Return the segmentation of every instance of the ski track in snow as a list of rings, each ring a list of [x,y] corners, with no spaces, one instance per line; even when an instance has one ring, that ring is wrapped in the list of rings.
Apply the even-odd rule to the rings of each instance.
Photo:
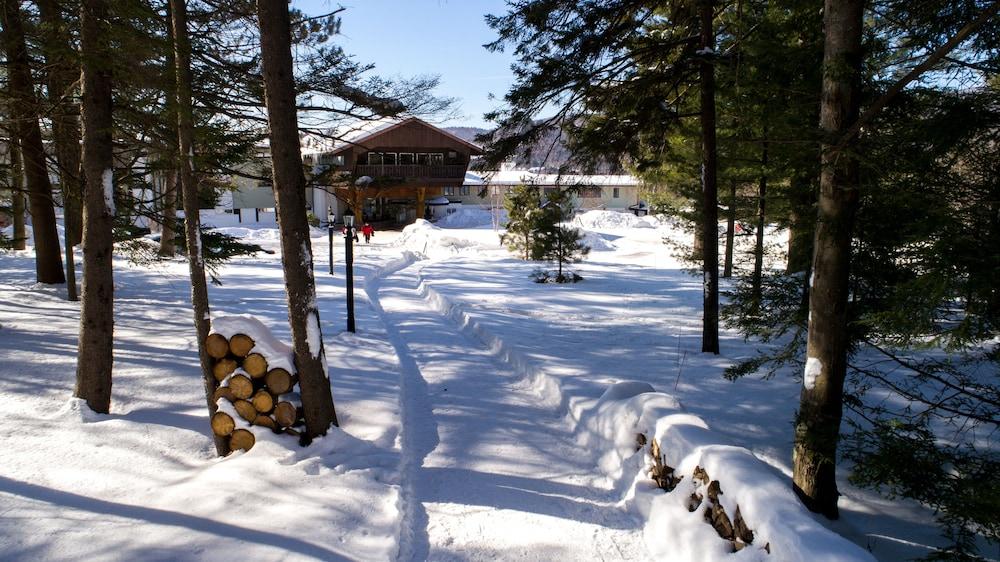
[[[401,368],[402,463],[401,470],[402,525],[398,560],[465,560],[520,559],[541,560],[646,559],[640,523],[616,507],[612,492],[593,487],[592,467],[574,447],[565,419],[535,396],[511,368],[477,341],[463,334],[454,323],[432,307],[420,293],[419,262],[387,273],[366,286],[374,310],[381,316],[390,341],[399,356]]]

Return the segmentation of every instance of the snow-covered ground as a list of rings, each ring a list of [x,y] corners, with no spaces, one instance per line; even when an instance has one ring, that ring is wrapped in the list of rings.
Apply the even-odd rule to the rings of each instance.
[[[262,439],[250,452],[214,459],[195,352],[184,261],[140,267],[116,260],[116,362],[111,416],[98,416],[72,398],[78,308],[62,300],[62,288],[35,285],[31,252],[0,254],[0,396],[7,407],[0,429],[0,560],[215,560],[239,557],[266,560],[480,560],[507,559],[552,560],[865,560],[869,551],[884,562],[924,555],[940,541],[930,513],[912,502],[883,500],[842,480],[842,520],[832,525],[804,512],[789,491],[792,424],[801,382],[795,378],[725,382],[720,371],[734,360],[754,354],[754,344],[723,332],[721,357],[702,355],[700,349],[700,280],[686,273],[663,240],[683,240],[687,236],[655,219],[596,212],[576,220],[594,251],[577,269],[585,279],[577,285],[538,285],[528,278],[538,265],[515,260],[499,244],[491,220],[466,213],[445,230],[421,221],[404,232],[377,232],[372,244],[356,247],[357,334],[345,333],[343,241],[335,238],[335,275],[328,275],[326,233],[314,230],[318,300],[341,428],[303,450],[288,439]],[[222,287],[210,287],[213,315],[250,314],[262,320],[279,339],[289,340],[279,253],[234,261],[221,269]],[[756,540],[735,555],[703,519],[707,502],[688,512],[691,492],[706,493],[693,476],[697,465],[722,484],[719,501],[731,518],[738,507]],[[648,477],[649,453],[634,446],[639,432],[661,444],[666,463],[684,477],[672,493],[659,491]],[[225,231],[280,252],[276,230],[228,226]]]

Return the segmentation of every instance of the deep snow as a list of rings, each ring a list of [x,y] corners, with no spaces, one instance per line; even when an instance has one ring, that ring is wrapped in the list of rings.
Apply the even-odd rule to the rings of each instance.
[[[116,364],[112,415],[98,417],[72,398],[78,308],[62,300],[62,288],[35,285],[30,251],[0,255],[0,397],[10,406],[0,428],[0,557],[13,559],[204,560],[242,556],[267,560],[536,559],[798,560],[864,559],[866,548],[885,561],[924,555],[940,541],[928,511],[906,501],[888,501],[841,481],[843,520],[830,525],[804,512],[789,492],[791,425],[802,373],[784,379],[724,381],[720,369],[754,349],[733,334],[723,333],[721,357],[700,355],[700,281],[686,273],[662,241],[687,236],[653,218],[587,213],[578,222],[598,247],[578,268],[585,282],[570,287],[531,283],[532,264],[512,259],[486,221],[464,212],[469,229],[443,229],[422,221],[402,233],[380,232],[374,244],[356,246],[358,334],[344,333],[343,247],[336,237],[335,276],[326,274],[326,235],[314,230],[313,253],[317,258],[317,300],[341,428],[303,450],[263,432],[251,452],[213,459],[187,301],[186,265],[182,260],[141,268],[116,260]],[[289,338],[279,254],[239,260],[221,268],[222,287],[211,287],[212,316],[253,314],[287,345]],[[693,465],[700,465],[721,482],[729,515],[738,505],[759,539],[737,555],[724,554],[726,543],[679,501],[691,493]],[[668,463],[688,480],[668,495],[654,488],[645,474],[650,458],[630,445],[639,431],[662,442]],[[228,231],[280,252],[275,229],[234,227]],[[862,547],[851,546],[828,527]]]

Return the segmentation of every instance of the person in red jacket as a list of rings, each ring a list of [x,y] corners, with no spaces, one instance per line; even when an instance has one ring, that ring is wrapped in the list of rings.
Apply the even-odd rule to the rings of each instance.
[[[362,229],[362,233],[364,237],[366,244],[370,243],[370,240],[374,233],[374,229],[369,223],[365,223]]]

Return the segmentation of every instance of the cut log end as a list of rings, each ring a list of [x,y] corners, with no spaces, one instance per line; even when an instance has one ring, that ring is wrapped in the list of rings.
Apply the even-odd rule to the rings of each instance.
[[[225,357],[229,351],[229,342],[224,335],[217,333],[212,333],[206,339],[205,344],[208,355],[214,359],[221,359]]]
[[[213,370],[213,374],[216,380],[220,382],[223,380],[237,368],[237,363],[232,359],[224,358],[215,363]]]
[[[229,387],[232,393],[236,398],[245,400],[250,398],[253,395],[254,387],[252,380],[247,376],[240,374],[236,374],[229,379]]]
[[[256,418],[257,418],[258,414],[252,403],[246,400],[236,400],[233,404],[238,414],[247,421],[253,423]]]
[[[276,368],[268,371],[265,377],[265,383],[272,394],[277,395],[285,394],[291,390],[294,383],[293,376],[287,370],[280,368]]]
[[[282,427],[289,427],[295,424],[297,415],[297,413],[295,405],[289,402],[278,402],[274,409],[273,416],[278,425]]]
[[[231,402],[237,399],[232,393],[231,389],[227,387],[219,387],[214,391],[213,398],[213,402],[216,403],[221,399],[225,399]]]
[[[234,355],[241,358],[246,357],[250,352],[254,346],[255,342],[250,336],[243,334],[234,334],[229,341],[229,351]]]
[[[271,394],[264,390],[259,390],[253,397],[251,401],[257,411],[263,414],[269,413],[274,407],[274,399]]]
[[[267,362],[263,355],[256,353],[251,353],[244,359],[242,367],[252,378],[257,379],[264,377],[267,372],[268,368]]]
[[[239,450],[248,451],[255,445],[255,437],[251,431],[244,429],[238,429],[232,432],[229,443],[231,451]]]
[[[274,419],[269,416],[265,415],[258,415],[254,420],[253,424],[258,426],[267,427],[273,430],[277,430],[278,426]]]
[[[235,428],[235,422],[231,416],[224,412],[216,412],[211,419],[211,424],[213,432],[216,435],[225,437],[231,435]]]

